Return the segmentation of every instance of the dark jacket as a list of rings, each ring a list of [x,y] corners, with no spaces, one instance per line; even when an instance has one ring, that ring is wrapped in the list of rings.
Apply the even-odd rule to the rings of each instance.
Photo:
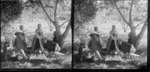
[[[131,48],[132,44],[131,44],[127,42],[122,42],[121,46],[120,44],[119,46],[119,50],[123,52],[124,53],[129,53]]]
[[[59,43],[58,42],[56,36],[53,37],[53,42]]]
[[[89,43],[88,47],[93,51],[97,50],[101,52],[102,45],[100,41],[99,36],[98,34],[93,33],[91,34],[90,35],[91,39],[92,38]]]
[[[53,42],[49,40],[47,40],[47,43],[44,43],[44,48],[50,52],[53,51],[54,52],[56,44],[56,43]]]

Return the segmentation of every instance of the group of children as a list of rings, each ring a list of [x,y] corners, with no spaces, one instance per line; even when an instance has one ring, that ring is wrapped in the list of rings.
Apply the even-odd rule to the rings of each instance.
[[[4,51],[3,53],[5,58],[3,59],[7,60],[8,58],[7,56],[14,57],[18,56],[18,53],[20,53],[24,56],[22,57],[26,59],[30,58],[28,57],[26,52],[30,52],[30,54],[34,54],[38,51],[42,51],[44,54],[44,52],[53,53],[57,53],[62,54],[58,52],[61,50],[61,49],[57,42],[56,36],[56,32],[54,32],[54,37],[52,41],[47,39],[48,38],[44,37],[43,32],[41,25],[42,24],[38,24],[38,27],[35,31],[35,35],[32,42],[32,46],[30,47],[27,46],[28,39],[26,33],[25,29],[24,31],[24,26],[22,25],[20,26],[20,30],[16,32],[15,33],[16,38],[15,39],[14,43],[12,44],[14,49],[13,48],[13,53],[10,55],[12,56],[8,55],[8,51],[7,47],[8,48],[10,43],[9,42],[5,42],[3,50]]]
[[[116,26],[114,25],[112,25],[112,29],[109,34],[110,34],[110,36],[107,43],[106,47],[104,47],[102,37],[101,37],[97,27],[94,28],[94,32],[89,35],[90,37],[90,41],[87,43],[89,44],[81,43],[79,48],[77,52],[79,52],[74,54],[74,55],[76,59],[75,61],[78,62],[86,62],[87,59],[89,62],[89,59],[91,63],[92,62],[96,60],[104,60],[105,56],[109,55],[113,55],[111,56],[118,54],[134,54],[134,53],[136,50],[133,45],[134,44],[132,44],[128,42],[123,41],[123,40],[118,38],[118,34],[116,30]],[[88,51],[84,51],[84,49],[90,50]],[[98,58],[98,59],[94,59],[97,58]]]

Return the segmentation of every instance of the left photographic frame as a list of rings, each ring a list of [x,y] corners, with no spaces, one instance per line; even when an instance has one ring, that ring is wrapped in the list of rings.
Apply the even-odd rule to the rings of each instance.
[[[1,69],[52,69],[72,69],[72,30],[71,23],[72,0],[15,0],[7,1],[3,0],[2,2],[1,0]]]

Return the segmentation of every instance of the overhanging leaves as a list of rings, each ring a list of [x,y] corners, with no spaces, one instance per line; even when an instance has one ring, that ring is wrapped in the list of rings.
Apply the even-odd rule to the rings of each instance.
[[[21,15],[23,7],[22,9],[22,5],[20,1],[19,0],[15,0],[13,1],[2,1],[1,4],[1,21],[5,23],[6,22],[14,21],[16,19]]]

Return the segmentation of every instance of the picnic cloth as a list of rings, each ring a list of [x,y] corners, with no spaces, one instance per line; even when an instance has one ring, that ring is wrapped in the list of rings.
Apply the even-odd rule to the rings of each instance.
[[[123,60],[121,56],[117,55],[113,56],[106,56],[105,61],[119,61],[123,62]]]
[[[44,55],[46,54],[40,54],[36,55],[31,55],[29,59],[32,60],[36,60],[36,59],[40,60],[44,60],[48,61],[48,58]]]

